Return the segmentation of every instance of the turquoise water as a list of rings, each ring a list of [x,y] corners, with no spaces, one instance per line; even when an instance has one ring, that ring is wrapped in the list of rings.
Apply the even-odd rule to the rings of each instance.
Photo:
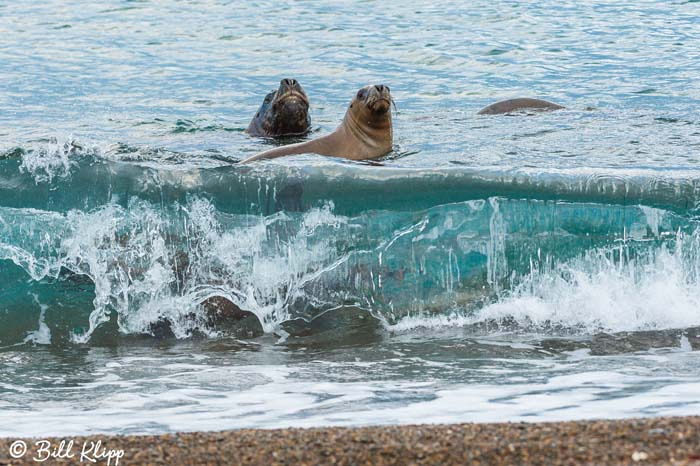
[[[0,410],[0,435],[155,432],[230,428],[395,423],[562,419],[699,413],[695,396],[700,379],[695,358],[700,324],[700,182],[698,2],[474,3],[255,3],[131,1],[112,4],[49,2],[39,5],[0,2]],[[334,130],[356,90],[369,83],[388,84],[395,98],[394,149],[378,166],[306,155],[238,167],[235,162],[277,143],[243,133],[265,94],[286,77],[298,78],[309,96],[314,137]],[[477,110],[497,100],[519,96],[545,98],[567,106],[563,111],[521,116],[476,116]],[[213,298],[228,300],[243,310],[228,318],[213,318],[202,303]]]

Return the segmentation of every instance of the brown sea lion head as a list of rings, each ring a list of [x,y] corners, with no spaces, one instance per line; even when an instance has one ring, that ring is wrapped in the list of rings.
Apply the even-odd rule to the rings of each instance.
[[[279,88],[275,91],[270,92],[265,98],[249,127],[248,132],[255,135],[274,137],[298,135],[306,134],[310,130],[309,101],[305,92],[297,80],[285,78],[281,80]]]
[[[374,128],[381,128],[391,126],[391,106],[393,102],[389,87],[385,85],[369,85],[362,88],[358,91],[351,104],[349,109],[356,119]]]

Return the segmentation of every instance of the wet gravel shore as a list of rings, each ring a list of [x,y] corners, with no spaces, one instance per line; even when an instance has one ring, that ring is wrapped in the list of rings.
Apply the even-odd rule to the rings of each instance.
[[[155,436],[101,436],[65,438],[73,441],[72,458],[51,459],[43,464],[80,464],[83,443],[101,441],[100,449],[124,450],[118,464],[170,464],[174,465],[197,464],[440,464],[700,464],[700,417],[673,417],[618,420],[585,421],[531,424],[523,423],[437,425],[262,430],[249,429],[220,432],[179,433]],[[0,438],[0,464],[39,464],[31,459],[36,453],[35,439],[24,439],[29,448],[22,459],[12,459],[10,449],[17,439]],[[61,439],[51,439],[53,448],[59,446]],[[96,464],[108,464],[103,456]]]

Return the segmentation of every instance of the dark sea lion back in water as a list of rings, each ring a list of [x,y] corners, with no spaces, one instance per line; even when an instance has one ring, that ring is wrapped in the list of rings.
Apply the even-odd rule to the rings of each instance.
[[[382,85],[369,85],[359,90],[350,105],[342,122],[334,132],[330,134],[311,141],[279,147],[266,151],[245,159],[240,163],[246,163],[261,159],[270,159],[294,154],[315,153],[328,156],[341,157],[356,160],[374,159],[382,156],[391,151],[393,142],[391,109],[392,101],[389,87]]]
[[[527,110],[548,111],[563,109],[564,107],[554,103],[538,99],[524,98],[516,98],[502,101],[492,104],[480,110],[477,114],[482,115],[489,115],[504,114]]]
[[[282,79],[278,90],[270,92],[265,98],[260,108],[245,131],[254,136],[273,137],[304,135],[309,131],[311,123],[309,113],[309,100],[301,86],[295,79]]]

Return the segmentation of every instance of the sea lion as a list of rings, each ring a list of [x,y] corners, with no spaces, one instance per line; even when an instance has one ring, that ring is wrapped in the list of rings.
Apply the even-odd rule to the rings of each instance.
[[[506,114],[526,110],[549,111],[563,109],[564,107],[554,103],[538,99],[526,98],[516,98],[502,101],[492,104],[484,108],[477,113],[479,115],[487,115]]]
[[[342,122],[335,131],[325,136],[306,142],[288,145],[269,150],[250,157],[240,163],[246,163],[261,159],[270,159],[294,154],[315,153],[326,156],[341,157],[356,160],[374,159],[382,156],[391,151],[393,142],[391,108],[393,102],[388,85],[369,85],[359,90],[350,104]]]
[[[309,112],[309,100],[300,84],[294,79],[282,79],[278,89],[267,94],[261,106],[245,131],[253,136],[272,137],[293,136],[304,135],[309,131],[311,123]]]

